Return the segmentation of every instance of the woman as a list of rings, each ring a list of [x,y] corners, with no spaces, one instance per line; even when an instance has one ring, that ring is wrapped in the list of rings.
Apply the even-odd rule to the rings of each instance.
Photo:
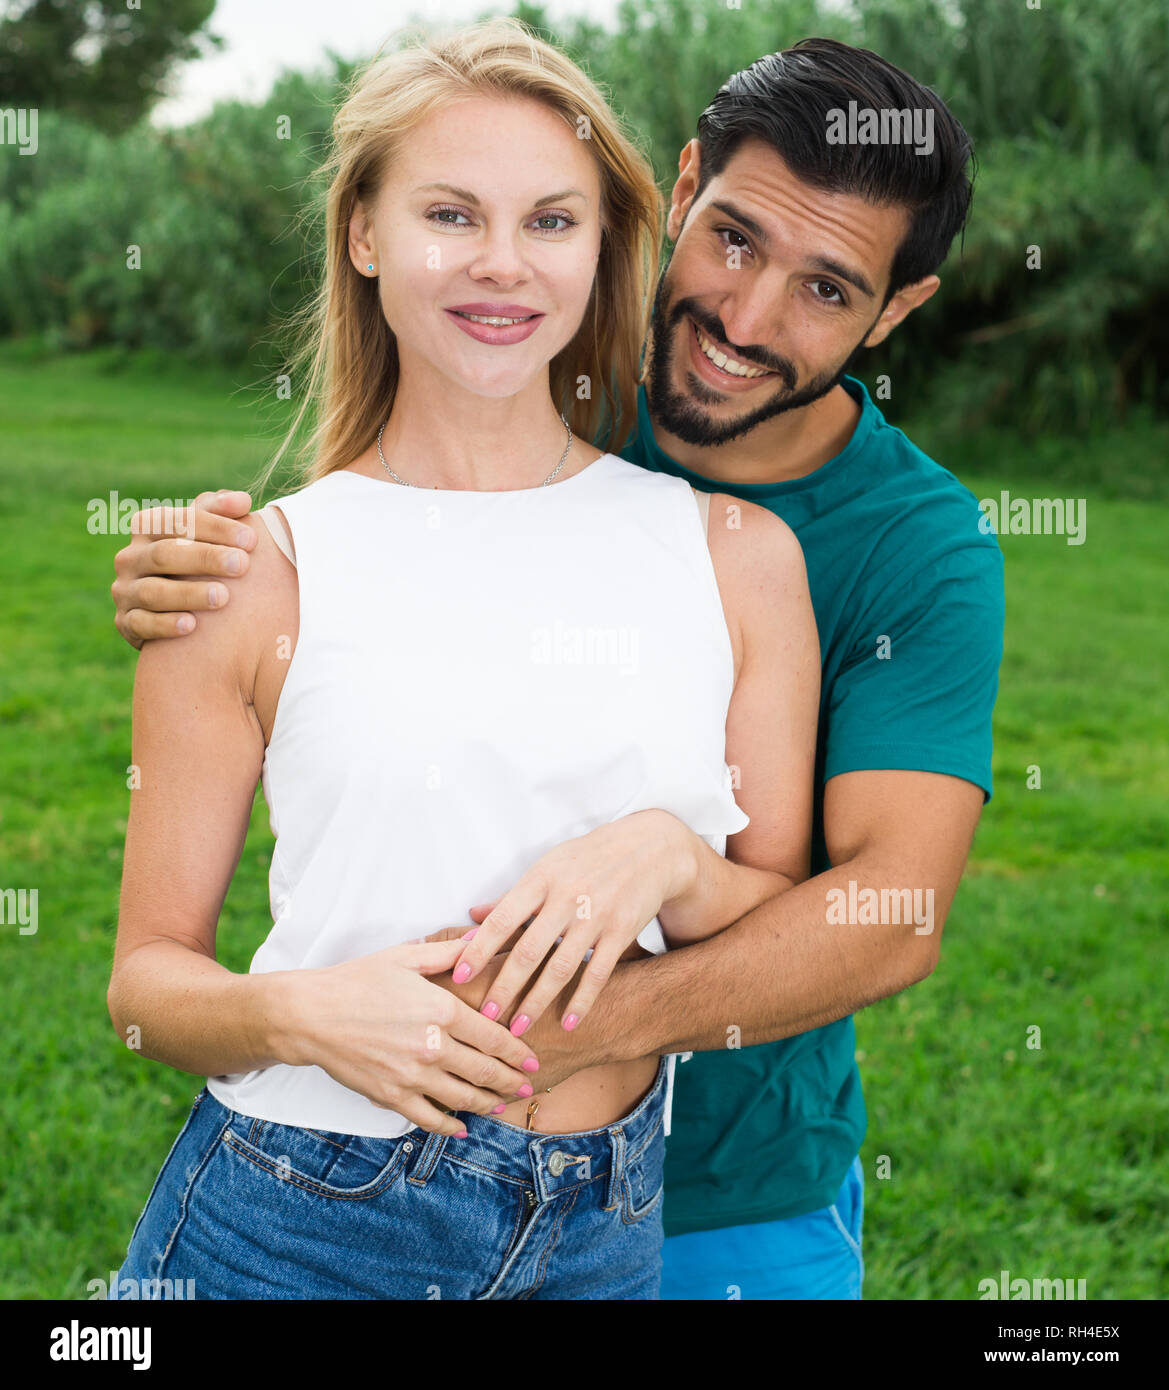
[[[587,78],[568,60],[512,23],[494,22],[381,59],[359,77],[335,121],[325,283],[316,311],[309,393],[319,404],[310,482],[266,511],[250,573],[224,612],[183,642],[145,648],[135,682],[134,755],[142,785],[133,792],[109,1011],[148,1056],[208,1077],[140,1215],[119,1280],[193,1280],[195,1297],[655,1298],[660,1268],[662,1165],[670,1065],[656,1056],[587,1069],[538,1094],[537,1021],[586,957],[559,1019],[576,1027],[619,956],[707,937],[807,874],[819,650],[798,545],[772,514],[716,495],[708,538],[694,493],[680,480],[643,471],[586,441],[619,446],[629,421],[660,208],[651,173]],[[242,846],[259,776],[277,838],[271,869],[273,928],[243,977],[215,962],[215,924]],[[421,940],[496,899],[478,942]],[[742,773],[737,803],[727,763]],[[458,996],[477,987],[481,1010]]]

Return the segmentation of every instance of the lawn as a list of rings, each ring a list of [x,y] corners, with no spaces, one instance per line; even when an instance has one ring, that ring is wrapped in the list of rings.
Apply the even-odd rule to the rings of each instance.
[[[946,459],[980,497],[1053,495],[1087,497],[1087,543],[1069,547],[1062,536],[1005,536],[1008,639],[996,718],[995,787],[931,979],[857,1016],[858,1046],[871,1123],[864,1147],[866,1298],[976,1298],[981,1278],[1084,1278],[1089,1298],[1163,1297],[1169,1284],[1165,959],[1169,866],[1169,755],[1163,718],[1169,632],[1163,617],[1169,500],[1149,469],[1149,449],[1167,450],[1162,427],[1136,426],[1034,449],[1001,437]],[[38,890],[37,931],[0,930],[8,1004],[4,1065],[0,1298],[87,1297],[87,1283],[117,1267],[152,1180],[202,1080],[144,1060],[118,1043],[105,1008],[126,816],[134,653],[114,631],[109,586],[120,535],[91,533],[89,502],[109,496],[187,498],[208,487],[247,485],[288,408],[225,373],[103,355],[45,360],[11,347],[0,350],[0,513],[4,604],[0,614],[0,886]],[[269,925],[266,874],[271,838],[259,793],[247,845],[220,922],[221,960],[243,970]],[[1126,456],[1145,483],[1126,498]]]

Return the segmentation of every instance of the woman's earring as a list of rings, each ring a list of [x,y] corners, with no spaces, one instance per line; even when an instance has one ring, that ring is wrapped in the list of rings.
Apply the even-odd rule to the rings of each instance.
[[[374,265],[371,263],[367,265],[367,269],[370,271],[374,271]]]

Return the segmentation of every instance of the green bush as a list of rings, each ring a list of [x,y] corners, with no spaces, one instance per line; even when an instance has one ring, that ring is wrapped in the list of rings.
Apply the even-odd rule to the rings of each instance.
[[[315,79],[289,73],[263,104],[221,103],[207,118],[174,133],[142,125],[118,138],[94,133],[70,118],[41,113],[38,156],[7,159],[0,168],[0,244],[9,273],[0,282],[0,333],[43,335],[56,346],[83,348],[106,343],[158,348],[203,361],[242,361],[277,317],[290,311],[310,289],[315,251],[312,224],[299,225],[297,214],[311,202],[310,190],[332,114],[337,74]],[[139,247],[140,268],[129,269],[130,247]],[[290,138],[280,138],[285,117]]]
[[[519,5],[519,15],[567,48],[611,94],[645,141],[665,189],[702,108],[727,75],[760,55],[818,33],[872,47],[938,91],[971,132],[979,158],[972,217],[942,270],[943,289],[858,367],[862,375],[890,377],[887,414],[935,417],[956,442],[984,424],[1036,435],[1054,430],[1085,430],[1139,408],[1164,414],[1169,402],[1169,258],[1163,233],[1169,211],[1169,32],[1159,0],[1140,0],[1112,9],[1097,0],[1052,0],[1036,11],[1019,0],[870,0],[847,11],[815,0],[777,0],[730,9],[712,0],[626,0],[611,31],[583,17],[552,26],[539,6]],[[40,151],[31,159],[0,146],[0,335],[43,335],[50,346],[154,348],[184,358],[235,363],[257,353],[264,373],[279,369],[281,345],[273,329],[310,291],[320,252],[320,220],[301,221],[318,187],[313,178],[347,66],[336,61],[322,74],[286,74],[263,104],[226,103],[180,132],[160,132],[145,123],[114,139],[52,112],[41,112]],[[129,246],[141,247],[141,269],[126,269]],[[288,117],[291,139],[277,139],[281,116]]]

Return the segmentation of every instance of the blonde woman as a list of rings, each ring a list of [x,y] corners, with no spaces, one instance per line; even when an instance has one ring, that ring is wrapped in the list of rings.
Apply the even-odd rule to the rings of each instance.
[[[673,1060],[653,1056],[583,1071],[547,1091],[525,1030],[555,1004],[563,1027],[587,1027],[588,1007],[620,956],[703,939],[807,874],[819,655],[800,551],[785,525],[759,508],[713,497],[709,525],[688,485],[614,456],[628,429],[660,222],[653,174],[583,72],[512,22],[493,22],[383,56],[359,76],[335,120],[324,281],[312,322],[306,398],[317,410],[305,484],[260,513],[268,525],[228,608],[182,643],[149,643],[140,656],[134,698],[134,756],[142,781],[132,797],[109,1011],[120,1034],[134,1028],[146,1056],[209,1078],[161,1170],[132,1237],[119,1281],[188,1280],[198,1298],[654,1299],[660,1271],[662,1167]],[[258,778],[277,838],[270,871],[273,926],[244,976],[215,961],[216,921],[244,840]],[[494,901],[481,938],[513,949],[483,960],[473,940],[424,941]],[[484,997],[478,1009],[459,996],[471,974]]]

